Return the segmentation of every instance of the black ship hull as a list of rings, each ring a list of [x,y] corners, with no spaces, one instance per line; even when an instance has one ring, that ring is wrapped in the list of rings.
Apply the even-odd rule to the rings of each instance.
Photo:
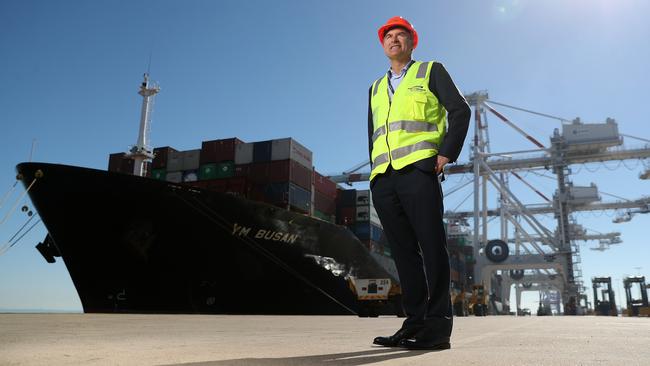
[[[355,314],[360,308],[348,282],[347,278],[393,278],[370,254],[364,245],[346,228],[294,212],[239,197],[141,177],[78,167],[40,163],[23,163],[16,166],[27,188],[37,176],[29,194],[69,272],[85,312],[268,314]]]

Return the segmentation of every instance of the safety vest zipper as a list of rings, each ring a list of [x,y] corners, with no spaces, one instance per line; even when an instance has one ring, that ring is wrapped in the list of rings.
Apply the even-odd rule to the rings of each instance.
[[[391,166],[392,160],[391,151],[390,146],[388,141],[389,131],[390,133],[389,128],[388,121],[390,117],[390,112],[392,104],[392,101],[387,87],[386,91],[388,95],[389,99],[389,106],[385,123],[386,139],[386,143],[388,151],[388,159],[389,157],[388,164],[389,164],[387,168]],[[394,98],[394,93],[393,96]]]

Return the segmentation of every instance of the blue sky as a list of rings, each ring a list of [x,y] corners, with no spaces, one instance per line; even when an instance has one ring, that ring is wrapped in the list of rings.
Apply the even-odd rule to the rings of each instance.
[[[4,0],[0,4],[0,113],[1,128],[0,194],[4,194],[14,182],[14,164],[28,159],[32,142],[35,138],[34,160],[106,169],[108,153],[124,151],[136,140],[141,99],[136,92],[151,55],[151,77],[163,87],[154,104],[151,144],[186,149],[199,148],[202,140],[233,137],[251,141],[291,136],[312,149],[317,170],[336,174],[367,159],[366,125],[367,87],[389,67],[376,37],[376,29],[393,15],[403,15],[415,25],[421,39],[414,58],[442,61],[463,93],[486,89],[494,100],[569,118],[581,117],[586,122],[602,122],[608,117],[616,118],[623,133],[650,138],[646,105],[649,98],[650,29],[645,18],[650,12],[650,3],[641,0],[455,1],[407,1],[398,3],[385,1],[113,1],[109,2]],[[46,235],[41,224],[0,259],[0,309],[81,310],[78,298],[63,264],[48,265],[32,247]],[[582,266],[587,285],[591,276],[609,275],[619,280],[624,274],[650,274],[650,250],[645,241],[650,216],[637,215],[630,223],[612,225],[610,213],[576,214],[579,223],[602,232],[621,231],[623,243],[603,253],[587,250],[595,243],[582,244]],[[628,161],[627,168],[614,163],[574,167],[572,179],[577,186],[596,182],[602,191],[632,199],[647,195],[650,182],[638,180],[642,165]],[[493,118],[489,119],[492,151],[534,148],[527,141]],[[520,126],[546,144],[559,122],[499,109]],[[0,227],[0,242],[8,240],[26,219],[21,213]],[[552,180],[530,175],[525,178],[550,197],[555,188]],[[447,208],[455,208],[469,191],[448,196]],[[539,202],[538,197],[512,184],[526,202]],[[451,177],[444,188],[451,189],[461,178]],[[466,162],[470,151],[466,146],[460,157]],[[638,146],[642,143],[626,139],[626,145]],[[493,194],[489,202],[494,207],[497,198]],[[553,228],[552,218],[543,219]],[[460,207],[469,209],[470,200]],[[528,303],[537,297],[529,294]]]

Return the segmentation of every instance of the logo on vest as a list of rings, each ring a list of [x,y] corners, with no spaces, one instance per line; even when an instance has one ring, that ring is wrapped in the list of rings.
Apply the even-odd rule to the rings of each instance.
[[[420,85],[416,85],[409,88],[409,91],[414,92],[424,92],[426,91],[424,87]]]

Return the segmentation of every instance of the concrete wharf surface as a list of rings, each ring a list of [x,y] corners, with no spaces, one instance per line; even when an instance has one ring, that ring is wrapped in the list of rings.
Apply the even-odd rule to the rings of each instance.
[[[428,352],[371,346],[374,336],[391,334],[401,325],[401,319],[393,317],[361,318],[350,316],[243,316],[221,315],[127,315],[99,314],[0,314],[0,365],[224,365],[453,365],[457,366],[478,365],[627,365],[650,365],[650,318],[604,317],[523,317],[501,316],[456,318],[451,350]]]

